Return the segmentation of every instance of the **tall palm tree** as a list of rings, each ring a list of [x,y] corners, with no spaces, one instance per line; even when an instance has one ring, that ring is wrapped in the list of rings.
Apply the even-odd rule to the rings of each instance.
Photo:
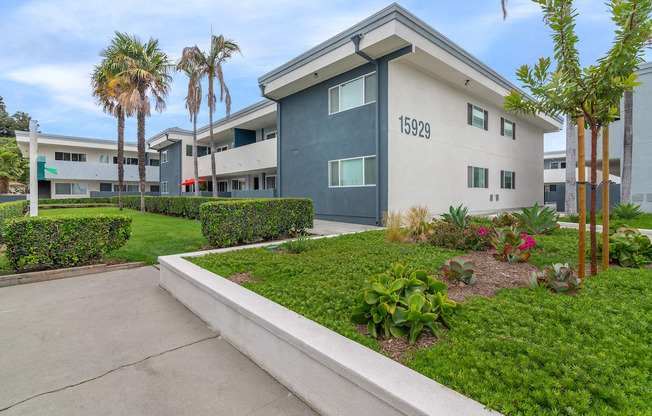
[[[210,50],[206,53],[202,51],[196,46],[188,47],[184,48],[179,65],[192,65],[199,81],[203,80],[204,76],[208,78],[208,89],[207,98],[209,109],[210,146],[211,150],[211,167],[213,196],[217,197],[217,187],[215,153],[215,148],[213,126],[213,115],[217,100],[214,90],[214,82],[216,78],[220,88],[220,102],[224,101],[226,108],[226,117],[230,117],[231,101],[230,92],[225,82],[222,65],[236,53],[241,53],[240,47],[236,44],[234,40],[226,38],[222,35],[216,36],[211,34],[211,43]]]
[[[125,107],[132,108],[137,115],[137,136],[138,164],[141,200],[141,214],[145,213],[146,162],[145,141],[145,117],[150,115],[151,111],[150,99],[155,100],[155,111],[162,112],[165,108],[164,98],[168,95],[172,78],[169,73],[173,66],[169,56],[160,50],[158,40],[151,38],[143,44],[138,36],[130,35],[116,31],[116,37],[112,40],[111,47],[115,49],[111,69],[119,71],[116,75],[116,81],[126,90],[118,96],[118,101]]]
[[[118,177],[119,211],[123,210],[124,163],[124,140],[125,118],[131,114],[131,109],[126,109],[118,100],[119,95],[124,92],[124,88],[116,81],[116,74],[120,71],[112,70],[110,58],[111,50],[108,48],[101,51],[100,55],[104,57],[101,63],[94,68],[91,78],[92,95],[95,99],[96,103],[101,106],[103,111],[116,117],[118,122],[117,160],[118,168]]]
[[[195,197],[200,195],[199,187],[198,168],[197,135],[197,117],[200,110],[202,97],[202,90],[201,81],[197,78],[196,73],[191,65],[183,65],[179,63],[176,69],[183,71],[188,77],[188,93],[185,99],[186,103],[186,107],[189,111],[190,115],[190,119],[193,123],[193,152],[194,174],[194,185]]]
[[[508,13],[506,7],[508,0],[501,0],[501,4],[503,13],[503,18],[506,19],[508,15]]]

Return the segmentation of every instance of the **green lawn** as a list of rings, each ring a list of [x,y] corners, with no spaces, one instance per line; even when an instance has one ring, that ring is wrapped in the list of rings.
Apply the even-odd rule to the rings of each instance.
[[[201,233],[201,222],[181,218],[149,213],[142,215],[138,210],[124,209],[121,213],[118,208],[109,207],[93,208],[51,209],[38,211],[40,216],[50,216],[84,214],[117,214],[128,215],[133,218],[131,237],[121,249],[108,254],[107,258],[121,259],[130,262],[144,261],[150,264],[157,263],[157,256],[184,253],[194,251],[208,247],[208,243]]]
[[[610,222],[616,221],[623,222],[632,227],[640,229],[652,229],[652,214],[644,214],[639,215],[636,219],[623,220],[613,215],[610,216]],[[598,215],[596,219],[597,220],[597,224],[602,225],[602,216]],[[578,222],[576,221],[571,221],[567,218],[559,218],[559,221],[564,222]],[[588,212],[587,214],[587,224],[588,222]]]
[[[592,414],[609,415],[648,414],[652,411],[650,374],[652,363],[652,279],[649,271],[616,270],[590,278],[578,296],[553,295],[521,289],[501,290],[495,299],[476,298],[468,302],[460,316],[461,325],[445,334],[446,342],[441,342],[431,349],[423,350],[407,361],[408,366],[507,415]],[[383,230],[314,241],[313,249],[300,254],[286,254],[259,249],[248,249],[190,259],[194,263],[224,276],[240,272],[253,271],[253,277],[265,283],[246,283],[245,287],[372,349],[379,350],[378,342],[355,332],[349,316],[365,277],[385,270],[394,262],[401,262],[433,272],[440,268],[445,260],[459,253],[436,248],[428,244],[386,243]],[[557,230],[553,236],[540,238],[538,263],[548,259],[572,262],[578,251],[571,248],[578,235],[572,230]]]

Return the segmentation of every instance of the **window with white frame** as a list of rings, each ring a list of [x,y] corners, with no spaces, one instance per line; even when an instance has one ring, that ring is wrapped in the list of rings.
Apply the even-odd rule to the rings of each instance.
[[[266,140],[276,139],[277,137],[277,132],[275,131],[267,133],[266,132],[265,139]]]
[[[488,111],[485,110],[475,105],[468,103],[467,116],[467,124],[486,130],[488,130]]]
[[[559,163],[557,162],[551,162],[550,167],[550,169],[559,169]]]
[[[160,161],[161,165],[163,163],[167,163],[168,161],[168,150],[165,150],[161,152]],[[166,191],[165,193],[167,193]]]
[[[110,163],[110,156],[106,154],[100,154],[99,157],[99,163],[106,163],[106,164]]]
[[[489,178],[488,169],[479,167],[468,166],[468,188],[489,188]]]
[[[161,182],[161,193],[163,194],[167,194],[169,193],[168,188],[169,182],[165,181],[166,182]]]
[[[216,149],[216,153],[223,152],[228,150],[228,145],[224,145],[222,146],[217,146]]]
[[[55,183],[55,195],[87,195],[87,183]]]
[[[329,161],[329,187],[344,187],[367,186],[372,186],[376,185],[376,156],[361,157]]]
[[[231,190],[246,190],[246,179],[242,178],[240,179],[232,179],[231,182]]]
[[[267,175],[265,179],[265,189],[272,189],[276,188],[276,175]]]
[[[511,171],[509,171],[501,170],[501,188],[504,189],[515,189],[515,172]]]
[[[376,87],[375,80],[376,74],[374,72],[346,82],[329,89],[329,115],[374,102],[376,99]]]
[[[55,152],[55,160],[63,161],[86,162],[86,154],[80,153],[59,152]]]
[[[516,124],[513,122],[509,120],[502,118],[501,119],[501,135],[511,139],[516,140]]]

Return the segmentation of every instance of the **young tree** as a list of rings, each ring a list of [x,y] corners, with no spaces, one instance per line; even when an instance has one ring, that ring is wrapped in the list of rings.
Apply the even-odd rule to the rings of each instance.
[[[610,0],[607,4],[617,29],[612,47],[605,56],[597,60],[596,64],[585,68],[580,67],[577,45],[578,39],[575,33],[575,20],[577,13],[573,6],[573,0],[533,0],[541,6],[545,20],[551,28],[557,66],[551,71],[551,58],[541,58],[533,68],[524,65],[517,72],[517,77],[538,101],[532,101],[517,91],[511,91],[505,98],[504,107],[514,113],[583,116],[591,132],[591,196],[590,200],[591,274],[597,274],[596,221],[597,157],[597,140],[601,128],[613,121],[618,114],[620,101],[623,93],[638,85],[634,71],[642,61],[642,52],[652,34],[652,23],[649,16],[652,11],[652,0]]]
[[[631,202],[632,161],[633,143],[633,93],[630,91],[626,91],[624,95],[623,122],[624,126],[623,139],[622,173],[621,182],[621,203],[626,204]]]
[[[568,214],[573,214],[577,213],[577,199],[576,178],[577,150],[577,139],[576,130],[573,125],[572,116],[569,114],[566,115],[566,160],[565,183],[565,212]],[[584,165],[578,168],[584,169]]]
[[[215,156],[215,147],[213,131],[213,115],[217,100],[214,91],[214,82],[216,78],[220,88],[220,102],[224,101],[226,108],[226,117],[228,118],[230,114],[231,102],[230,92],[225,82],[222,67],[224,63],[232,57],[234,53],[241,53],[240,48],[233,40],[225,38],[223,35],[216,36],[212,34],[210,50],[206,54],[196,46],[188,47],[184,48],[179,65],[192,65],[199,81],[203,80],[204,76],[208,78],[208,89],[207,98],[209,109],[209,121],[211,156],[211,164],[213,191],[213,196],[217,197],[216,167]]]

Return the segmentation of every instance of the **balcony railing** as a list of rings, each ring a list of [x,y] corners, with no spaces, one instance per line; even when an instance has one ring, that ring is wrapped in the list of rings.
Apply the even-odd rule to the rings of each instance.
[[[221,152],[215,154],[216,162],[216,175],[226,175],[273,168],[277,167],[277,139],[271,139],[231,149]],[[198,158],[198,162],[199,176],[207,176],[211,175],[211,159],[209,154]]]
[[[82,162],[63,161],[55,160],[46,160],[45,167],[54,169],[58,172],[55,174],[45,169],[45,179],[82,180],[117,181],[117,164]],[[138,166],[134,165],[124,165],[124,181],[139,181]],[[146,178],[147,182],[159,182],[159,167],[155,166],[146,166]]]

